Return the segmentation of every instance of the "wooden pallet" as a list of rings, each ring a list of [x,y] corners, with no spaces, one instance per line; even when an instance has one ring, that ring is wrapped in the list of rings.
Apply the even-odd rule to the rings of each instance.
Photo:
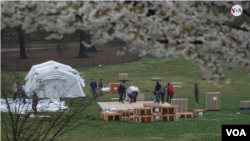
[[[104,120],[107,121],[114,121],[121,120],[121,114],[117,113],[104,113]]]
[[[204,117],[204,110],[202,109],[194,109],[194,117]]]
[[[129,122],[134,122],[134,116],[129,116]]]
[[[153,115],[147,115],[143,116],[139,116],[139,122],[142,123],[153,122]]]
[[[122,116],[122,121],[124,121],[128,122],[129,120],[129,116]]]
[[[161,121],[177,121],[178,119],[179,118],[175,115],[177,114],[162,114],[161,117]]]
[[[175,114],[177,111],[177,106],[163,106],[161,111],[163,111],[160,113],[165,114]]]
[[[179,115],[180,118],[192,118],[193,116],[193,112],[180,112]]]
[[[153,114],[153,121],[157,121],[161,120],[161,114]]]
[[[151,107],[145,107],[143,108],[135,108],[134,111],[134,115],[138,115],[136,116],[143,115],[152,115],[153,113],[153,108]]]
[[[143,103],[143,106],[146,107],[158,106],[160,104],[158,103]]]

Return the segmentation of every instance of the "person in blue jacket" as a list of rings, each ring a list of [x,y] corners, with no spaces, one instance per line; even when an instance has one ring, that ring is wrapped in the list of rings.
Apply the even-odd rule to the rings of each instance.
[[[97,85],[96,81],[93,80],[93,79],[89,79],[91,80],[90,85],[93,95],[93,98],[96,98],[97,97],[96,88],[97,90]]]
[[[133,102],[136,102],[136,99],[138,95],[138,93],[139,92],[135,91],[130,92],[134,95],[134,96],[133,100],[134,98]]]
[[[119,99],[119,104],[121,101],[124,105],[123,99],[123,95],[126,94],[125,88],[123,84],[122,82],[118,88],[118,91],[120,96]]]

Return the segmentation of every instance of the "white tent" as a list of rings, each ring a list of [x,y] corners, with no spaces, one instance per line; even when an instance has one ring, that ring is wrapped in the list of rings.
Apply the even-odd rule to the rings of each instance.
[[[69,66],[53,61],[49,61],[44,63],[32,66],[32,67],[25,79],[26,80],[25,91],[27,95],[27,96],[31,96],[33,92],[37,93],[38,97],[53,98],[62,98],[83,97],[87,96],[83,93],[82,87],[85,87],[85,84],[83,79],[82,79],[77,71]]]

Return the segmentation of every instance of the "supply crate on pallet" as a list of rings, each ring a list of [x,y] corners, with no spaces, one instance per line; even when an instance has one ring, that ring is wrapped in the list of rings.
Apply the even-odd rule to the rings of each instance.
[[[127,110],[123,110],[122,112],[122,116],[128,116],[128,111]]]
[[[122,116],[122,121],[129,121],[129,116]]]
[[[139,122],[142,123],[153,122],[153,115],[146,115],[142,116],[139,116]]]
[[[189,118],[193,117],[193,112],[182,112],[178,113],[180,118]]]
[[[153,121],[156,121],[161,120],[161,114],[153,114]]]
[[[134,116],[134,122],[136,123],[140,123],[139,118],[139,116]]]
[[[177,106],[163,106],[162,109],[162,114],[175,114],[177,111]]]
[[[152,106],[153,110],[153,114],[161,114],[162,112],[162,107],[164,106],[160,105],[157,105],[159,106]]]
[[[134,115],[138,115],[136,116],[141,115],[152,115],[153,113],[153,108],[151,107],[145,107],[143,108],[135,108],[134,111]]]
[[[194,116],[197,117],[204,117],[204,110],[202,109],[194,109]]]
[[[165,114],[161,115],[161,121],[176,121],[176,115],[174,114]]]
[[[134,114],[134,110],[129,109],[128,111],[127,109],[128,116],[133,116]]]
[[[207,112],[209,110],[213,111],[214,110],[220,110],[221,108],[221,93],[219,92],[207,92],[206,95],[206,108]]]
[[[106,113],[104,116],[104,120],[109,121],[114,121],[121,120],[121,114],[117,113]]]
[[[146,107],[158,106],[160,104],[158,103],[143,103],[143,106]]]
[[[134,116],[129,116],[129,122],[134,122]]]

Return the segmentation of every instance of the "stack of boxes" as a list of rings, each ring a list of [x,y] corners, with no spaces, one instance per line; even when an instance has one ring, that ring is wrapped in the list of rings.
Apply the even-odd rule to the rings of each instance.
[[[188,99],[186,98],[180,98],[176,99],[172,99],[171,101],[171,105],[177,105],[178,107],[178,114],[180,118],[184,118],[193,117],[193,112],[188,112]]]
[[[120,81],[125,80],[129,80],[128,77],[128,73],[119,73],[119,79]]]
[[[116,121],[121,120],[121,114],[120,114],[116,111],[107,112],[103,111],[101,111],[101,116],[103,120],[108,121]]]
[[[246,108],[250,109],[250,101],[241,101],[240,106],[239,106],[241,110],[245,110],[243,109]]]
[[[179,118],[179,114],[177,113],[178,109],[178,108],[177,104],[176,106],[163,106],[162,108],[161,121],[177,121]]]

